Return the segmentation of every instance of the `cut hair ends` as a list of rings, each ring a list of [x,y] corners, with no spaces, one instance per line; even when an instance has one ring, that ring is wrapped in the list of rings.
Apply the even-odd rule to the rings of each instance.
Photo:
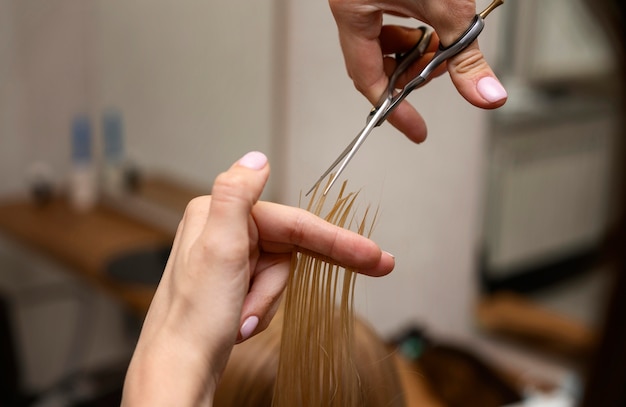
[[[291,269],[284,300],[283,326],[277,378],[274,389],[273,407],[310,406],[384,406],[403,405],[399,382],[392,365],[384,373],[384,378],[373,372],[383,370],[381,360],[368,358],[366,353],[376,348],[375,343],[363,343],[367,337],[378,337],[363,324],[355,325],[356,320],[353,307],[353,297],[356,273],[324,259],[305,253],[293,253]],[[355,230],[362,235],[370,236],[377,212],[370,221],[368,215],[369,207],[360,219],[355,218],[355,203],[358,193],[345,193],[345,181],[335,202],[324,218],[329,222],[342,227]],[[316,192],[311,197],[307,210],[321,217],[328,196]],[[379,358],[386,358],[384,345],[379,341],[383,351],[377,354]]]
[[[355,316],[353,309],[353,293],[356,273],[308,253],[293,253],[290,274],[282,305],[267,329],[249,340],[235,346],[216,392],[214,402],[214,407],[318,407],[322,406],[359,407],[400,407],[405,405],[401,382],[396,364],[397,358],[370,326]],[[345,194],[345,182],[334,204],[324,217],[333,224],[354,229],[359,233],[369,235],[376,216],[368,220],[368,209],[358,222],[355,213],[357,193]],[[308,210],[320,216],[328,197],[314,192],[308,204]]]

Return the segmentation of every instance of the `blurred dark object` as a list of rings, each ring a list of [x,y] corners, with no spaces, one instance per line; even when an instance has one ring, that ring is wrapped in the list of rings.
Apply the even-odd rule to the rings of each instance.
[[[105,267],[105,273],[115,281],[125,283],[152,285],[158,284],[160,280],[168,259],[171,249],[171,245],[166,245],[152,248],[144,248],[116,255]]]
[[[595,356],[589,367],[587,376],[586,389],[581,406],[586,407],[601,407],[626,406],[626,243],[626,180],[624,176],[626,172],[626,145],[624,137],[626,137],[626,123],[623,113],[621,117],[620,159],[620,164],[616,171],[621,177],[619,178],[621,190],[618,219],[615,230],[609,237],[606,252],[614,265],[615,277],[612,293]],[[619,67],[619,77],[616,86],[620,88],[621,113],[626,110],[626,40],[626,2],[619,0],[604,0],[599,2],[587,1],[590,9],[597,15],[613,41],[613,47]]]
[[[603,334],[586,378],[586,391],[581,406],[593,407],[600,406],[606,407],[619,406],[626,406],[626,265],[626,241],[624,236],[621,241],[621,264],[617,272],[617,277],[612,297],[604,325]]]
[[[36,205],[40,206],[44,206],[48,204],[53,200],[54,196],[54,189],[53,185],[49,182],[45,180],[35,180],[31,186],[31,195]]]
[[[17,358],[17,350],[14,338],[11,320],[10,321],[9,303],[0,292],[0,406],[25,406],[29,404],[33,397],[26,394],[20,386],[20,380],[21,374]]]
[[[125,169],[124,174],[124,185],[127,191],[132,192],[137,192],[140,187],[142,178],[142,174],[139,168],[132,164],[128,164]]]
[[[521,397],[517,390],[490,366],[475,355],[462,348],[449,345],[436,345],[427,349],[421,357],[416,361],[416,365],[429,382],[433,391],[443,402],[448,407],[467,407],[471,400],[471,405],[485,407],[499,407],[521,401]]]
[[[127,364],[119,364],[102,367],[96,370],[84,371],[79,371],[69,375],[49,388],[32,392],[26,391],[23,384],[22,371],[18,354],[19,349],[16,342],[16,335],[12,318],[11,302],[0,292],[0,407],[34,407],[57,406],[78,407],[87,406],[98,407],[119,406],[121,402],[121,396]]]
[[[490,276],[485,266],[485,262],[482,259],[479,274],[482,292],[489,294],[496,293],[500,291],[513,291],[519,293],[530,293],[557,285],[561,284],[565,281],[575,278],[582,274],[593,272],[594,268],[599,264],[600,258],[599,250],[596,249],[579,252],[538,266],[523,268],[503,277],[498,277]]]
[[[450,344],[436,343],[424,335],[422,331],[416,328],[411,328],[391,341],[404,357],[408,359],[418,372],[425,380],[431,391],[442,404],[449,407],[473,406],[488,407],[500,407],[521,401],[521,395],[514,385],[501,373],[473,353],[462,347]]]
[[[476,310],[476,318],[481,328],[488,334],[517,343],[548,354],[566,359],[581,364],[587,362],[590,354],[594,348],[596,340],[596,332],[589,327],[575,319],[561,313],[548,310],[527,297],[511,292],[504,291],[491,295],[482,297],[478,302]]]
[[[28,191],[34,203],[39,206],[44,206],[50,203],[55,197],[57,186],[54,180],[54,172],[45,162],[35,162],[30,167],[28,171]]]
[[[38,394],[28,406],[33,407],[59,406],[76,407],[116,407],[120,405],[125,374],[126,366],[113,366],[93,371],[84,371],[78,372],[64,379],[50,388]]]

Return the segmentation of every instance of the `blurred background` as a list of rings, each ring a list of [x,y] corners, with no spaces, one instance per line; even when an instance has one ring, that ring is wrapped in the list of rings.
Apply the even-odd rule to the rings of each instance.
[[[263,199],[294,205],[364,123],[370,107],[346,75],[334,21],[326,2],[273,0],[261,2],[133,0],[0,0],[0,323],[3,345],[0,405],[113,405],[143,317],[186,202],[195,195],[209,193],[213,178],[249,150],[261,150],[269,156],[273,171]],[[618,144],[617,73],[607,37],[585,5],[577,0],[526,0],[507,2],[490,15],[480,39],[481,48],[509,92],[508,104],[496,111],[483,111],[464,102],[445,75],[408,97],[428,122],[429,137],[422,145],[413,145],[387,123],[376,130],[344,173],[352,190],[361,190],[361,204],[380,205],[381,213],[373,238],[397,259],[396,271],[383,279],[360,278],[356,295],[359,313],[374,325],[382,337],[399,345],[413,343],[409,358],[419,359],[425,344],[450,344],[486,364],[526,397],[554,396],[573,403],[580,395],[585,364],[595,345],[612,281],[599,250],[616,217]],[[390,18],[389,22],[412,25],[416,22]],[[434,382],[433,393],[445,394]]]

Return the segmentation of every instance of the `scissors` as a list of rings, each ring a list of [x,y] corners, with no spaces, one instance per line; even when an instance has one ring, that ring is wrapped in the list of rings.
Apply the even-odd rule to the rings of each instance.
[[[323,179],[339,165],[337,170],[324,189],[323,195],[325,196],[353,157],[374,128],[380,126],[401,101],[405,99],[409,93],[425,84],[430,76],[443,62],[460,53],[476,39],[482,31],[485,25],[484,20],[489,13],[502,4],[504,0],[493,0],[487,8],[475,16],[468,28],[455,42],[446,47],[440,45],[434,56],[416,77],[411,80],[401,89],[397,91],[396,84],[402,74],[406,72],[412,64],[423,56],[431,40],[432,30],[422,26],[418,28],[422,33],[420,39],[412,49],[397,57],[398,64],[391,76],[386,90],[381,96],[377,104],[368,115],[366,125],[348,145],[339,156],[320,177],[306,194],[307,196],[320,185]]]

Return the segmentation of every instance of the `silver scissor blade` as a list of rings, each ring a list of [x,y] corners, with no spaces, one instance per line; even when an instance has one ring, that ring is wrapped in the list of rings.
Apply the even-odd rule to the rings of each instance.
[[[369,126],[369,122],[368,124],[359,135],[355,138],[351,144],[351,146],[348,150],[347,154],[342,154],[344,155],[343,160],[337,171],[332,178],[329,183],[324,190],[323,196],[327,195],[328,191],[331,189],[335,182],[344,170],[348,164],[354,156],[362,144],[373,128],[375,126]]]
[[[341,162],[341,165],[325,189],[322,195],[326,195],[336,180],[343,171],[347,165],[374,128],[381,124],[383,122],[379,119],[384,116],[391,101],[390,99],[384,99],[376,109],[373,116],[368,116],[365,126],[351,142],[342,152],[339,156],[333,163],[322,175],[305,196],[308,196],[333,169]]]
[[[328,168],[319,178],[305,195],[308,196],[333,170],[344,158],[351,150],[358,140],[361,134],[358,134],[342,152],[338,157]]]
[[[367,122],[365,126],[351,144],[347,150],[349,150],[343,159],[337,171],[325,189],[323,195],[325,196],[351,160],[375,127],[379,126],[382,123],[380,118],[386,115],[390,102],[387,98],[377,109],[375,113]]]

